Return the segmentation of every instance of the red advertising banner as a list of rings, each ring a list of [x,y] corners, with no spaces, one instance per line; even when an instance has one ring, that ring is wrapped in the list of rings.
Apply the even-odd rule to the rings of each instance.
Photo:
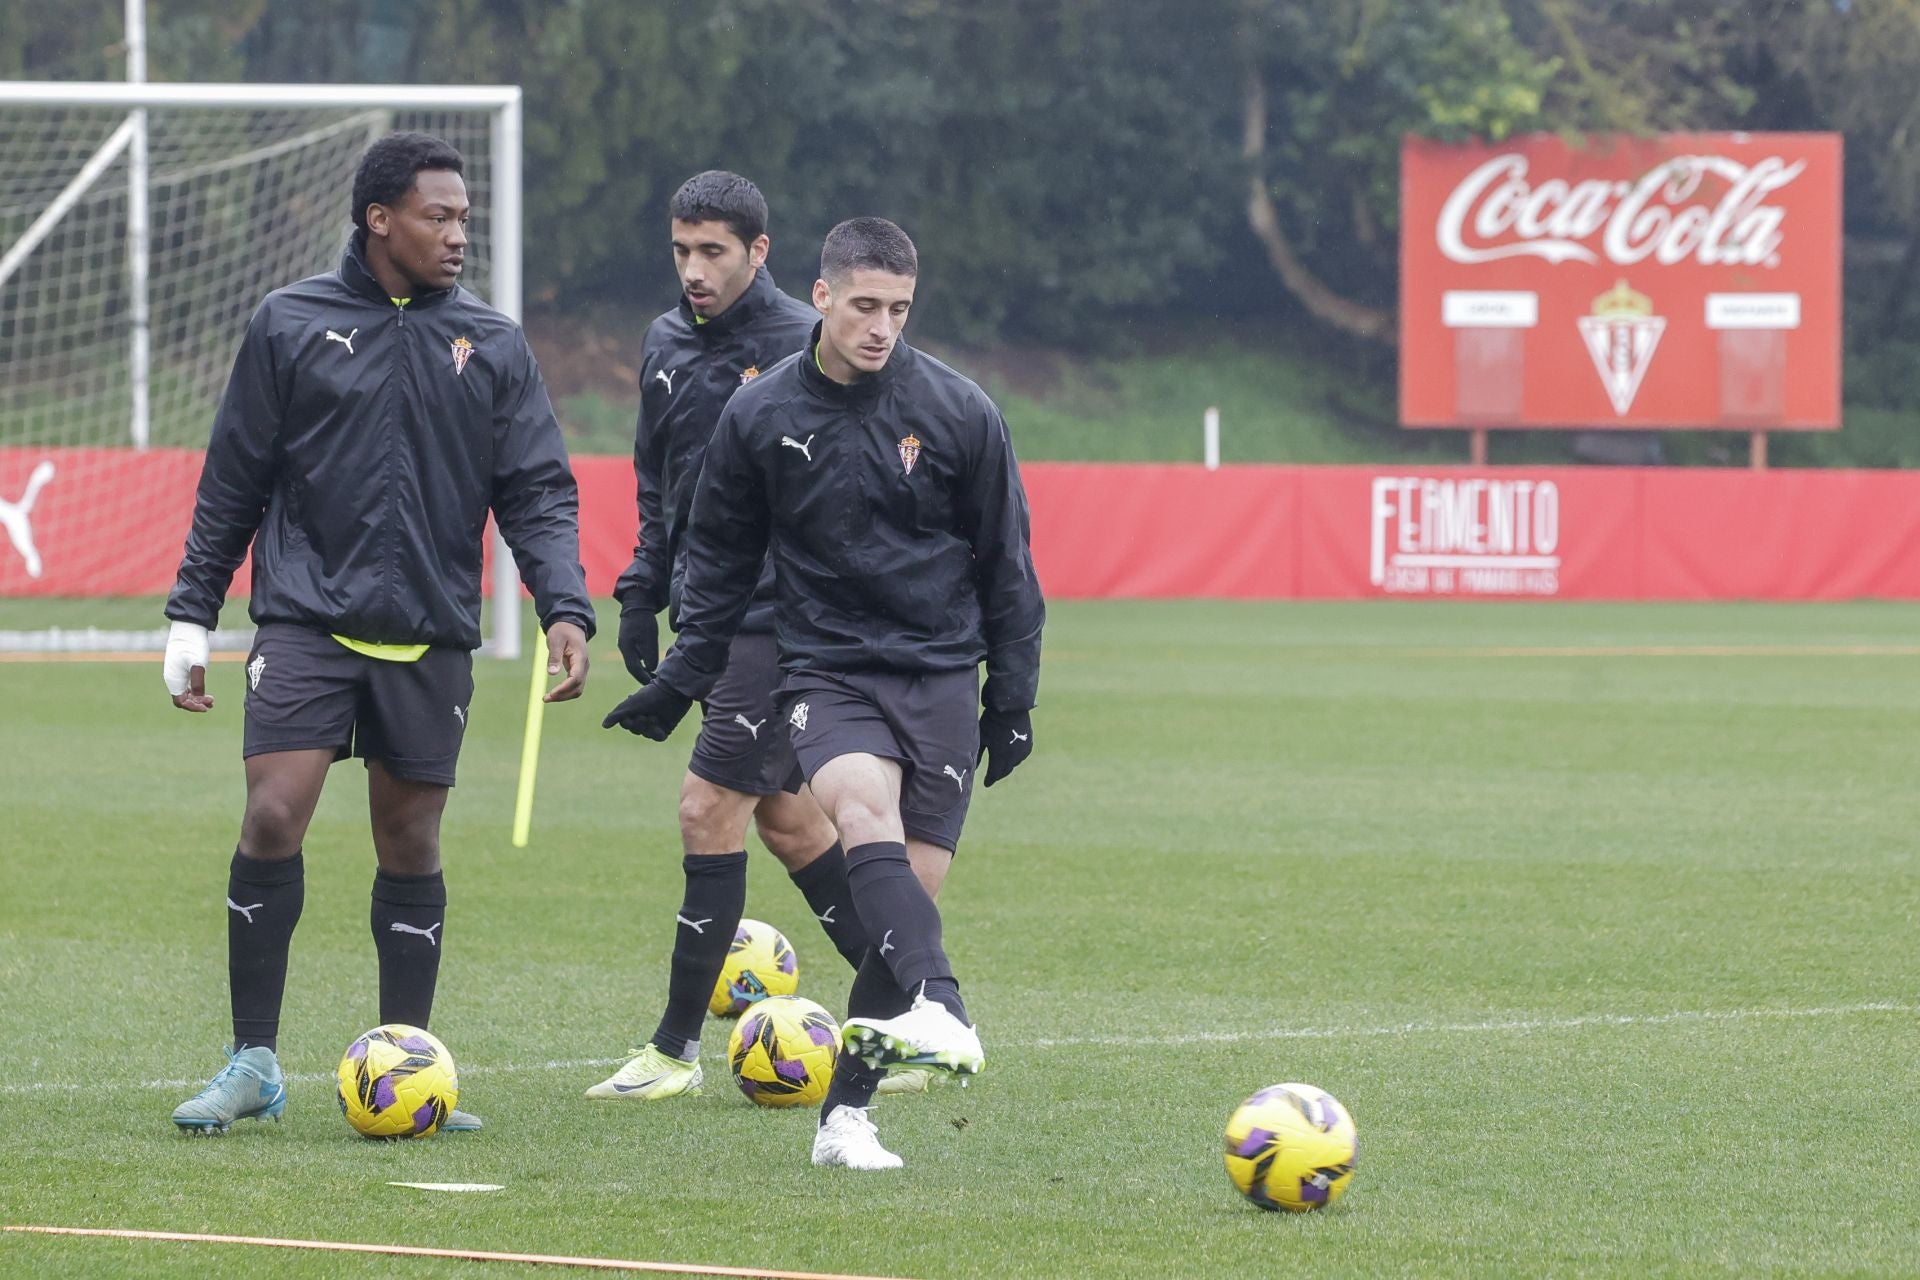
[[[1055,599],[1180,598],[1258,599],[1773,600],[1920,599],[1920,472],[1820,471],[1653,468],[1295,467],[1032,463],[1023,467],[1031,504],[1034,552],[1043,587]],[[191,512],[201,456],[188,450],[0,449],[0,628],[8,597],[161,595],[172,586]],[[631,462],[623,457],[575,458],[581,493],[581,553],[592,592],[604,601],[632,556],[635,526]],[[248,569],[241,567],[232,595],[246,595]]]
[[[161,594],[172,587],[189,527],[203,454],[195,449],[49,448],[0,448],[0,601],[9,596],[108,596]],[[244,591],[246,566],[237,578]]]
[[[1400,417],[1407,427],[1834,429],[1840,425],[1841,138],[1830,133],[1604,136],[1577,147],[1554,135],[1530,135],[1498,144],[1443,145],[1410,138],[1403,143],[1401,189]]]

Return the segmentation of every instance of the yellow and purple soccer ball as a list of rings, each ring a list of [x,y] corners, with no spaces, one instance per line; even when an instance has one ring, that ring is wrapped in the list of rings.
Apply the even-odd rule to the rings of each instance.
[[[743,1093],[756,1104],[778,1108],[817,1105],[824,1098],[832,1077],[840,1042],[840,1028],[830,1013],[819,1004],[799,996],[785,995],[761,999],[742,1014],[729,1037],[728,1062],[733,1078]]]
[[[790,995],[798,990],[798,958],[788,940],[773,926],[759,920],[741,919],[709,1003],[710,1011],[717,1016],[727,1017],[741,1014],[751,1005],[772,996]]]
[[[1352,1179],[1357,1156],[1357,1131],[1351,1115],[1334,1096],[1310,1084],[1285,1083],[1262,1088],[1239,1106],[1228,1121],[1225,1136],[1225,1162],[1228,1175],[1236,1189],[1261,1209],[1305,1212],[1327,1208],[1344,1194]]]
[[[378,1026],[356,1038],[348,1047],[337,1069],[337,1095],[343,1113],[354,1130],[369,1138],[425,1137],[435,1132],[458,1101],[458,1082],[454,1059],[445,1045],[426,1030],[401,1023]]]

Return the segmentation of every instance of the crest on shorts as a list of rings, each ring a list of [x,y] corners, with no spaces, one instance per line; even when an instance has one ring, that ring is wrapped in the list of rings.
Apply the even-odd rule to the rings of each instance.
[[[266,665],[264,655],[256,655],[246,668],[250,689],[257,690]]]
[[[760,375],[760,371],[756,365],[751,365],[740,374],[740,383],[743,385],[752,380]]]
[[[456,376],[462,374],[467,363],[475,348],[473,344],[463,336],[455,338],[451,344],[451,350]]]
[[[916,436],[911,433],[901,439],[898,445],[898,450],[905,473],[910,475],[921,453],[922,443]]]

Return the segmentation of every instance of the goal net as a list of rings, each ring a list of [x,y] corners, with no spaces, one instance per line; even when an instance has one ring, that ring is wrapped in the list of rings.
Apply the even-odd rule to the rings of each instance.
[[[518,90],[400,88],[0,84],[0,495],[0,649],[146,650],[164,642],[160,600],[171,586],[188,527],[202,453],[246,323],[267,291],[337,266],[350,226],[350,187],[355,164],[369,142],[397,128],[443,136],[462,152],[473,211],[464,286],[514,315],[519,303]],[[223,612],[217,646],[244,648],[249,639],[244,566]],[[489,620],[489,646],[497,652],[517,651],[519,609]]]

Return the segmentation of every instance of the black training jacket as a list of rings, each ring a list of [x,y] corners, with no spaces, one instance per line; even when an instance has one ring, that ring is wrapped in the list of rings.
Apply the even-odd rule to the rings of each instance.
[[[778,642],[783,666],[790,670],[924,672],[988,665],[984,703],[1000,711],[1035,705],[1044,605],[1029,548],[1029,510],[1006,424],[991,400],[969,379],[900,341],[882,371],[847,387],[827,379],[816,364],[817,329],[804,349],[737,391],[721,417],[698,482],[686,539],[686,575],[676,644],[660,667],[659,678],[687,696],[704,697],[720,675],[769,546],[776,570]]]
[[[819,314],[814,308],[779,291],[764,266],[741,297],[721,315],[699,324],[683,296],[679,306],[655,319],[644,336],[635,450],[639,535],[632,564],[618,579],[614,593],[624,608],[670,609],[670,621],[677,621],[680,582],[685,574],[681,553],[696,480],[720,414],[734,392],[784,357],[802,349]],[[767,564],[741,630],[766,631],[773,629],[773,587],[771,562]]]
[[[491,508],[544,624],[570,619],[592,634],[595,619],[578,554],[577,490],[553,409],[520,326],[459,287],[418,294],[400,309],[370,274],[357,232],[336,273],[318,275],[268,294],[249,325],[212,429],[179,576],[165,607],[166,617],[213,627],[238,564],[253,543],[251,616],[256,623],[289,622],[377,643],[425,643],[473,648],[479,646],[483,532]]]

